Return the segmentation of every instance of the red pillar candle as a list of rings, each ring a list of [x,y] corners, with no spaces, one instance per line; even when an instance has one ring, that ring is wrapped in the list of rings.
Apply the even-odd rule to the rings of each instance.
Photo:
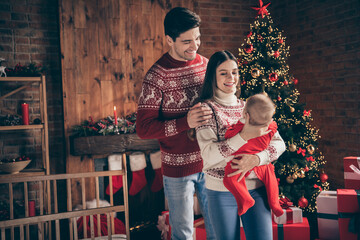
[[[35,216],[35,201],[30,201],[28,202],[29,208],[28,212],[29,210],[29,217],[31,217]]]
[[[116,110],[116,106],[114,106],[114,113],[115,125],[119,124],[118,123]]]
[[[25,103],[23,103],[22,105],[21,103],[22,119],[24,125],[29,125],[29,105]]]

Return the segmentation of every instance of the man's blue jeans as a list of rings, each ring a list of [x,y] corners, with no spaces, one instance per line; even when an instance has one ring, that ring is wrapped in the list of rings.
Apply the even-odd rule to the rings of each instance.
[[[207,239],[215,239],[213,232],[213,229],[210,222],[208,212],[208,204],[205,192],[205,182],[203,173],[197,173],[186,177],[176,178],[163,176],[164,190],[168,203],[169,209],[169,219],[171,228],[172,240],[189,240],[193,239],[193,234],[194,214],[193,207],[194,203],[193,198],[195,192],[196,192],[200,207],[205,223]]]

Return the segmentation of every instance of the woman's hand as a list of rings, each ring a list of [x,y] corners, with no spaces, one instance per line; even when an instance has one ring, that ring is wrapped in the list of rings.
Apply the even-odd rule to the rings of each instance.
[[[231,160],[231,165],[232,169],[238,169],[238,170],[228,175],[228,177],[232,177],[233,176],[241,173],[240,177],[238,178],[238,182],[244,177],[246,173],[255,167],[259,165],[260,161],[259,157],[256,155],[242,154],[241,154],[234,156],[234,158],[235,159]]]
[[[271,131],[272,130],[268,130],[268,125],[260,126],[262,125],[251,125],[249,122],[250,115],[247,113],[245,115],[245,124],[243,127],[242,131],[239,133],[242,138],[246,141],[253,138],[259,137],[265,135]]]

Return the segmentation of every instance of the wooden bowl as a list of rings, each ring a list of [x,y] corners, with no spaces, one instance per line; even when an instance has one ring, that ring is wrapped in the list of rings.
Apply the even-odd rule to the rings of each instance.
[[[19,173],[22,170],[32,161],[30,160],[24,160],[22,161],[18,161],[6,163],[0,163],[0,172],[3,172],[13,174]]]

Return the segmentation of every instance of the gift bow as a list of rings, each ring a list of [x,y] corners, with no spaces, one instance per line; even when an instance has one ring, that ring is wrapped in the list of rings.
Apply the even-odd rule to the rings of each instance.
[[[356,174],[360,175],[360,171],[355,165],[351,164],[350,167]],[[360,158],[357,158],[357,162],[360,169]]]
[[[293,202],[292,202],[286,197],[280,199],[280,204],[283,209],[287,209],[292,206],[293,206]]]

